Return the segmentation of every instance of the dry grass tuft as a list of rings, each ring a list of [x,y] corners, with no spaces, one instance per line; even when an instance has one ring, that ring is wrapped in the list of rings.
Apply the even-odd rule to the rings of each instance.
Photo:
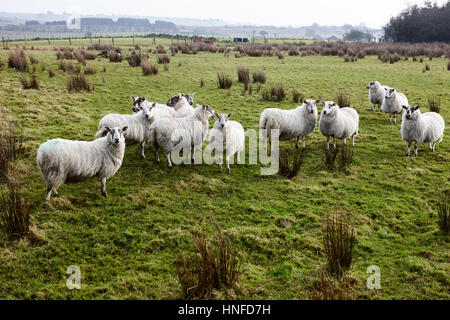
[[[440,102],[440,97],[429,97],[428,100],[429,108],[430,112],[434,112],[439,113],[440,111],[440,106],[441,100]]]
[[[326,221],[323,233],[323,240],[324,250],[327,260],[327,268],[330,273],[341,278],[345,273],[346,271],[350,269],[353,256],[353,250],[355,242],[355,232],[351,222],[351,217],[348,215],[335,212],[325,220]]]
[[[204,235],[197,234],[193,236],[194,244],[194,250],[187,257],[180,254],[177,259],[176,263],[176,267],[184,298],[187,299],[203,299],[210,298],[214,290],[229,289],[234,289],[238,287],[241,270],[241,260],[230,238],[224,236],[220,228],[212,242],[208,242]]]
[[[218,88],[221,89],[229,89],[231,88],[233,83],[231,77],[228,76],[223,73],[217,73],[218,81]]]
[[[84,75],[82,74],[73,74],[75,75],[70,75],[67,80],[67,88],[69,92],[74,92],[85,91],[89,92],[94,90],[94,87],[90,85],[88,81]]]
[[[289,156],[288,152],[284,151],[285,150],[280,150],[279,157],[279,175],[289,179],[294,179],[299,173],[304,162],[305,152],[305,150],[301,150],[300,152],[295,152],[293,157],[294,157],[292,167],[289,163],[289,161],[288,156]]]
[[[259,71],[253,72],[253,82],[256,83],[265,84],[267,80],[267,78],[265,72],[261,70],[262,71]]]
[[[1,190],[0,209],[0,216],[1,224],[9,239],[13,240],[16,239],[28,236],[30,232],[30,223],[31,219],[29,209],[30,207],[22,195],[17,183],[14,178],[8,177],[7,187]]]
[[[23,89],[39,89],[39,82],[36,73],[34,73],[29,77],[22,75],[20,77],[20,81],[22,85]]]
[[[19,72],[23,72],[28,71],[28,67],[27,60],[25,56],[24,51],[20,50],[16,51],[9,54],[8,61],[8,65],[10,68],[14,68],[15,70]]]

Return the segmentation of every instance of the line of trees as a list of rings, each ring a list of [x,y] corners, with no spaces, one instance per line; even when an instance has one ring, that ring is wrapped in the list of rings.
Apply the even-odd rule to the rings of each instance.
[[[409,7],[396,17],[391,18],[390,22],[384,27],[385,36],[385,40],[397,42],[450,42],[450,1],[440,6],[436,2],[426,1],[423,6],[414,5]]]

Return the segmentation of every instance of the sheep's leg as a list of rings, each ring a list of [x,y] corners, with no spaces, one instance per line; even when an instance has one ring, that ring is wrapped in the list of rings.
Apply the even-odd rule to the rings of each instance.
[[[408,143],[408,147],[407,151],[406,156],[410,156],[410,154],[412,142],[410,142]]]
[[[160,161],[158,149],[154,148],[154,155],[156,163],[160,163]]]
[[[230,164],[229,165],[230,160],[230,158],[229,160],[230,156],[226,156],[226,163],[227,173],[231,175]]]
[[[170,157],[170,152],[166,152],[165,154],[166,154],[167,163],[169,168],[171,169],[173,167],[172,164]]]
[[[56,196],[60,195],[59,194],[56,187],[53,187],[52,190],[53,194]]]
[[[432,145],[432,152],[435,152],[436,147],[436,143],[434,142]]]
[[[296,145],[296,149],[299,149],[299,141],[300,137],[298,137],[297,140]]]
[[[241,156],[241,151],[237,151],[237,164],[240,165],[241,164],[240,160]]]
[[[352,135],[352,147],[356,146],[355,145],[355,135]]]
[[[306,138],[304,137],[302,137],[302,145],[303,149],[306,149]]]
[[[329,150],[329,145],[330,137],[327,137],[326,148],[326,150]]]
[[[219,172],[220,174],[222,171],[222,163],[223,159],[222,155],[218,157]]]
[[[397,114],[394,114],[394,124],[397,124]]]
[[[141,142],[139,145],[140,153],[140,157],[143,159],[147,158],[145,156],[145,141]]]
[[[47,188],[45,200],[48,201],[50,200],[52,193],[53,188],[52,186],[48,186]]]
[[[195,163],[195,158],[194,154],[195,150],[195,146],[192,146],[191,149],[191,162],[192,164]]]
[[[416,140],[414,148],[414,153],[415,157],[418,157],[418,144]]]
[[[373,112],[376,112],[376,104],[373,104]]]
[[[101,181],[101,191],[104,196],[107,197],[108,193],[107,195],[106,186],[106,178],[103,178]]]
[[[337,137],[334,137],[333,141],[333,145],[334,149],[336,149],[337,143]]]
[[[348,139],[344,138],[343,141],[343,145],[346,146],[347,145],[347,141],[346,140]]]

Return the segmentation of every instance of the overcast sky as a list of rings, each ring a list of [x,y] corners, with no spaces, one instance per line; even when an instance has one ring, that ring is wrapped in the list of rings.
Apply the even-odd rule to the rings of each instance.
[[[1,0],[0,10],[10,12],[39,13],[50,11],[57,13],[78,11],[84,14],[107,14],[174,17],[185,17],[205,19],[221,19],[227,22],[255,24],[259,25],[294,26],[303,26],[315,23],[322,25],[338,25],[349,24],[358,25],[363,22],[368,26],[377,28],[386,24],[391,16],[394,16],[404,9],[408,4],[423,3],[423,1],[413,0],[378,0],[372,1],[350,0],[248,0],[147,0],[143,1],[131,0],[79,0],[75,1],[55,0],[21,0],[13,1]],[[439,0],[440,4],[447,0]]]

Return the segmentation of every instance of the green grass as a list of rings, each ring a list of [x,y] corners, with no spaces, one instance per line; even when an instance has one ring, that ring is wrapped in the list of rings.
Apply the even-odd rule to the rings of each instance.
[[[438,232],[436,200],[441,191],[449,190],[450,133],[447,125],[443,143],[437,146],[437,153],[430,153],[425,145],[420,145],[419,158],[405,158],[406,144],[401,141],[399,125],[389,124],[387,115],[372,112],[365,87],[370,81],[377,80],[407,94],[410,103],[426,106],[429,96],[441,96],[441,113],[445,119],[450,119],[450,72],[446,71],[447,59],[427,61],[432,70],[422,74],[422,64],[402,61],[393,65],[383,64],[374,56],[349,64],[341,58],[316,56],[300,57],[235,58],[209,53],[172,56],[168,72],[161,70],[157,76],[143,77],[140,68],[131,68],[125,60],[121,63],[109,63],[107,59],[87,61],[98,73],[85,76],[96,89],[90,93],[67,93],[66,76],[58,69],[55,52],[42,41],[41,50],[27,51],[39,60],[37,72],[41,86],[39,90],[22,90],[18,73],[4,66],[0,73],[0,120],[3,125],[12,119],[20,122],[25,138],[25,156],[13,167],[32,206],[33,224],[46,241],[35,244],[26,240],[11,243],[0,231],[0,299],[7,299],[164,299],[181,297],[174,263],[178,254],[191,248],[191,233],[199,229],[212,236],[217,222],[226,234],[232,235],[243,258],[242,292],[224,298],[261,299],[307,299],[307,289],[318,277],[318,269],[326,264],[322,243],[322,227],[328,213],[336,209],[352,212],[357,241],[350,275],[354,280],[350,296],[361,299],[450,299],[449,237]],[[253,95],[244,92],[242,84],[237,84],[237,65],[248,67],[251,72],[264,68],[268,79],[266,85],[283,83],[289,95],[294,87],[308,97],[334,100],[339,88],[351,94],[352,105],[360,112],[360,134],[356,141],[354,161],[349,174],[327,171],[322,160],[323,138],[317,129],[307,140],[308,149],[300,176],[292,181],[275,176],[260,177],[260,166],[231,167],[233,175],[218,174],[217,165],[177,166],[170,171],[164,164],[154,165],[152,150],[146,150],[147,160],[140,160],[136,146],[127,148],[123,166],[108,182],[109,198],[102,197],[97,180],[61,186],[59,195],[47,203],[43,202],[45,189],[35,162],[36,150],[41,143],[55,137],[92,140],[100,117],[112,112],[131,113],[131,95],[139,95],[162,103],[178,92],[196,92],[195,103],[211,105],[218,113],[232,112],[234,120],[240,121],[246,129],[257,129],[260,112],[268,107],[293,108],[297,106],[291,102],[264,102],[254,86]],[[70,265],[80,265],[82,275],[81,290],[70,291],[66,287],[66,268]],[[382,272],[381,291],[369,291],[366,287],[366,268],[377,264]],[[232,90],[217,90],[217,71],[230,75],[234,78]],[[56,77],[48,78],[48,71],[41,71],[41,64],[56,71]],[[295,148],[293,141],[280,143],[282,148]],[[0,50],[0,59],[6,62],[9,51]],[[202,77],[206,82],[205,87],[199,88]],[[151,54],[150,61],[156,63],[156,55]]]

